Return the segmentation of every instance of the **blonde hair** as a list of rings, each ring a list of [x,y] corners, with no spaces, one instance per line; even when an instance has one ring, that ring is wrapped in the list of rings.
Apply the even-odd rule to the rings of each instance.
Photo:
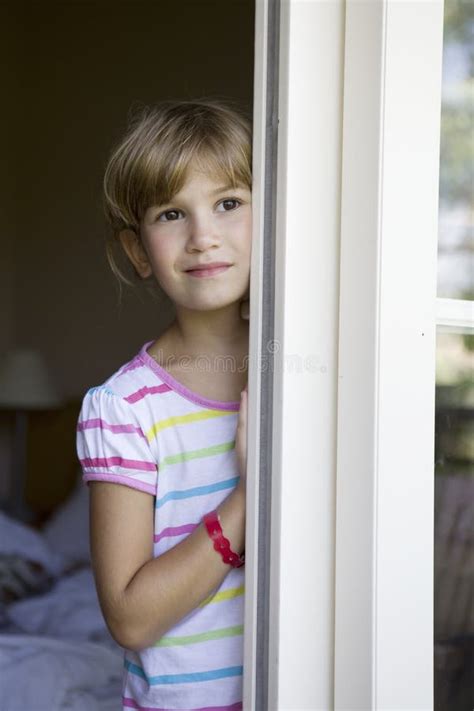
[[[109,159],[104,176],[104,211],[111,230],[106,239],[106,256],[112,271],[117,278],[121,294],[122,282],[132,287],[140,278],[133,267],[133,281],[128,278],[120,264],[125,256],[118,238],[120,231],[131,228],[140,240],[140,223],[149,206],[167,203],[183,188],[191,164],[216,178],[222,178],[231,186],[243,185],[251,190],[252,176],[252,132],[250,119],[227,100],[205,99],[201,100],[164,101],[153,107],[143,107],[132,116],[126,134],[113,151]],[[153,275],[145,280],[145,287],[154,296],[162,292]],[[126,257],[125,264],[130,271],[131,264]]]

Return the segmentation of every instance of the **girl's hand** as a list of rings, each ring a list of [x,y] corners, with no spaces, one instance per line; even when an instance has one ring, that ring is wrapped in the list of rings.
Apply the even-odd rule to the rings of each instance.
[[[247,407],[248,385],[247,383],[241,394],[239,417],[236,434],[236,441],[235,446],[238,464],[241,485],[245,485],[246,475],[247,453]]]

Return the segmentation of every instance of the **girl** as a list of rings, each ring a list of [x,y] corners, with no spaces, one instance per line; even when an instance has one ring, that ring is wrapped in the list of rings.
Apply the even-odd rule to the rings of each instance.
[[[101,384],[88,391],[83,400],[77,428],[77,449],[85,480],[90,486],[91,559],[101,609],[112,636],[124,649],[123,709],[233,710],[242,708],[246,435],[246,393],[249,325],[240,308],[248,296],[251,248],[251,128],[248,119],[220,101],[166,102],[138,117],[112,155],[104,179],[106,213],[113,229],[107,252],[112,271],[125,280],[114,256],[114,247],[119,245],[139,278],[158,285],[174,304],[175,320],[156,340],[146,342],[136,355]]]

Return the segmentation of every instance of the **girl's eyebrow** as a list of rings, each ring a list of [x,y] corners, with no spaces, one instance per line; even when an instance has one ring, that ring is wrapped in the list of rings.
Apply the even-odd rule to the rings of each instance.
[[[248,189],[243,185],[239,185],[235,186],[231,184],[229,184],[222,187],[220,187],[212,191],[211,190],[211,195],[215,195],[231,190],[244,190]]]

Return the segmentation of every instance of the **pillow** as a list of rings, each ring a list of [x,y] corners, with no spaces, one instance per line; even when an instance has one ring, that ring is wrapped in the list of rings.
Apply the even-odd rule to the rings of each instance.
[[[4,512],[0,512],[0,554],[4,557],[18,557],[37,564],[43,568],[49,573],[54,576],[59,575],[61,571],[61,558],[49,545],[43,534],[30,526],[11,517]]]
[[[5,513],[0,511],[0,626],[5,624],[6,620],[5,616],[8,605],[13,602],[32,595],[37,595],[49,589],[62,570],[62,558],[51,549],[41,533],[24,523],[16,520]]]
[[[90,565],[89,536],[89,494],[87,486],[82,481],[81,472],[78,477],[77,483],[70,497],[59,507],[42,528],[43,535],[49,546],[62,560],[64,570],[83,564]]]

